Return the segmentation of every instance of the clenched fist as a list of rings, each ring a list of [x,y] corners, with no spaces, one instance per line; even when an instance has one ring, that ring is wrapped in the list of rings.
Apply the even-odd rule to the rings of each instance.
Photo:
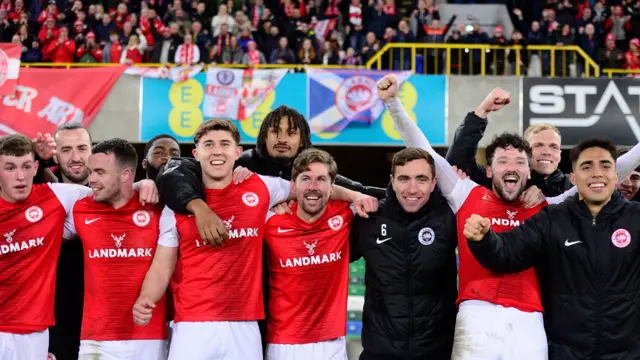
[[[484,218],[476,214],[472,214],[466,221],[463,232],[466,238],[472,241],[481,241],[488,232],[490,228],[490,221],[488,218]]]
[[[486,118],[491,111],[497,111],[501,109],[506,105],[510,103],[511,99],[510,93],[504,90],[499,88],[494,88],[491,92],[483,101],[478,107],[475,111],[476,115],[481,118]]]
[[[399,90],[398,81],[394,74],[390,74],[385,76],[377,82],[378,94],[379,98],[384,102],[394,99],[397,95]]]

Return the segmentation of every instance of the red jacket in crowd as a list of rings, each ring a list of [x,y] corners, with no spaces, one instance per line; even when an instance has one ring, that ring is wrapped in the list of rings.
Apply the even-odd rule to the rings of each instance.
[[[69,63],[74,61],[74,57],[76,50],[76,46],[75,41],[68,39],[63,41],[59,44],[58,38],[55,42],[50,42],[46,48],[43,48],[43,58],[45,58],[45,54],[55,63]]]

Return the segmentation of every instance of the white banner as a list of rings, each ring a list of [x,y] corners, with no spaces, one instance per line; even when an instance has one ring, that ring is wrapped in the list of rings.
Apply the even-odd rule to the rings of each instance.
[[[215,117],[242,120],[250,116],[275,88],[289,70],[285,69],[262,70],[249,69],[208,68],[207,73],[204,106],[204,117]]]
[[[175,82],[182,82],[194,77],[203,70],[203,65],[192,66],[164,67],[156,67],[152,68],[148,67],[141,67],[133,66],[126,69],[125,74],[141,76],[141,77],[163,79],[169,79]]]

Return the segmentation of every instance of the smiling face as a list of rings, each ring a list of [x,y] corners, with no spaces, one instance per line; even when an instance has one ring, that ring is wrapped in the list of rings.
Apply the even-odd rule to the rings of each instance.
[[[640,188],[640,171],[636,170],[632,171],[628,176],[623,179],[620,183],[616,184],[616,190],[620,192],[627,200],[632,200],[638,192]]]
[[[239,145],[239,134],[237,129],[231,121],[223,120],[209,120],[201,125],[194,138],[196,143],[196,147],[193,151],[194,158],[199,161],[202,167],[203,180],[205,184],[213,182],[226,182],[231,180],[232,173],[235,162],[241,155],[242,149]]]
[[[545,177],[550,175],[557,170],[561,157],[561,140],[560,135],[554,130],[550,128],[535,132],[535,130],[525,133],[525,137],[532,149],[532,159],[531,168]]]
[[[604,204],[609,201],[618,181],[618,174],[615,168],[615,160],[609,151],[600,147],[589,147],[582,151],[573,165],[573,171],[571,174],[571,182],[576,185],[581,199],[584,199],[587,204],[598,206]]]
[[[427,203],[436,184],[436,180],[432,175],[432,171],[431,167],[427,161],[423,159],[417,159],[408,162],[403,165],[396,166],[391,179],[392,186],[396,194],[396,197],[402,208],[409,213],[414,213],[418,211]]]
[[[56,157],[64,181],[79,184],[85,183],[87,179],[88,173],[87,163],[91,153],[91,139],[87,130],[82,128],[67,130],[60,130],[55,134],[56,146]]]
[[[306,170],[298,175],[294,183],[295,192],[297,197],[298,204],[307,215],[311,217],[315,216],[323,212],[326,206],[330,196],[334,189],[331,177],[330,176],[328,167],[322,163],[317,162],[309,164]]]
[[[487,176],[492,179],[494,193],[507,202],[512,202],[519,198],[526,188],[527,181],[530,177],[530,169],[528,163],[527,155],[525,151],[516,149],[508,145],[506,148],[496,148],[491,166],[487,167]]]

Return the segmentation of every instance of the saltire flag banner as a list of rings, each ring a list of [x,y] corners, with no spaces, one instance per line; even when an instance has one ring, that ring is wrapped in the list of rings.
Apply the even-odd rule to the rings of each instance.
[[[175,82],[183,82],[194,77],[203,70],[204,66],[202,65],[197,65],[195,66],[160,67],[147,67],[131,66],[125,70],[125,74],[131,75],[135,75],[148,78],[165,79],[169,79]]]
[[[337,21],[337,18],[331,18],[333,19],[328,19],[317,21],[312,20],[311,26],[315,33],[316,37],[321,44],[323,43],[330,31],[335,29]]]
[[[99,111],[113,86],[126,69],[127,65],[117,66],[68,69],[28,68],[22,68],[15,94],[0,96],[0,135],[19,133],[32,138],[39,132],[53,134],[57,127],[65,123],[80,123],[87,128]]]
[[[5,43],[0,43],[0,95],[11,95],[15,94],[20,70],[20,61],[22,46],[21,44]]]
[[[411,75],[410,71],[395,72],[350,70],[312,69],[307,69],[308,105],[309,123],[312,133],[331,132],[341,132],[351,121],[366,124],[371,124],[381,115],[385,108],[383,102],[378,98],[376,83],[387,74],[394,73],[398,80],[400,87]]]
[[[239,120],[243,120],[252,115],[288,72],[288,69],[258,70],[250,68],[244,69],[210,68],[207,70],[204,106],[204,116]]]

